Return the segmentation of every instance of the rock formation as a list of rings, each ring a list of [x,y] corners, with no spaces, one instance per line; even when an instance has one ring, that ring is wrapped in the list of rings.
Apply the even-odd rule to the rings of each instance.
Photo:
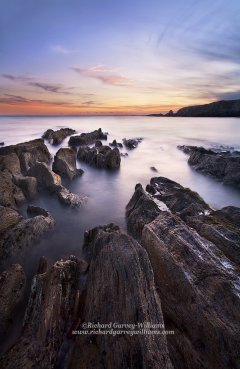
[[[24,292],[26,279],[25,274],[21,265],[17,264],[13,264],[6,270],[0,274],[0,302],[1,300],[0,309],[0,339],[2,339],[12,320],[14,311],[21,300]]]
[[[210,176],[219,181],[223,182],[224,184],[236,186],[236,187],[240,188],[240,152],[236,151],[231,152],[226,150],[222,151],[210,149],[206,149],[202,147],[188,146],[178,146],[183,152],[190,155],[188,160],[188,164],[194,169],[206,175]]]
[[[70,137],[69,141],[69,145],[72,146],[78,146],[94,144],[97,140],[107,140],[107,133],[103,133],[101,128],[98,128],[100,129],[87,133],[82,133],[79,135]]]
[[[192,106],[181,108],[181,109],[177,111],[176,116],[191,117],[239,117],[240,115],[240,100],[223,100],[221,101],[217,101],[212,103],[201,105]]]
[[[138,145],[138,143],[142,141],[142,138],[126,139],[125,137],[123,140],[124,145],[129,149],[135,149]]]
[[[51,129],[49,129],[43,134],[42,138],[47,139],[50,143],[54,145],[58,145],[61,144],[66,137],[71,136],[71,135],[76,133],[76,131],[72,129],[68,128],[62,128],[60,129],[55,131]]]
[[[71,180],[78,176],[82,175],[83,174],[83,170],[81,169],[77,169],[76,166],[76,152],[73,150],[69,148],[60,148],[54,157],[54,160],[52,168],[53,171],[61,176]]]
[[[239,231],[237,234],[237,225],[239,221],[239,209],[234,209],[232,218],[230,209],[223,209],[217,214],[225,229],[216,222],[216,215],[203,200],[176,183],[160,177],[151,179],[151,194],[144,191],[141,185],[137,186],[134,194],[127,207],[127,215],[128,229],[134,236],[138,238],[142,246],[146,249],[153,268],[156,287],[161,300],[164,319],[167,329],[174,329],[176,334],[167,336],[170,355],[174,367],[182,369],[216,369],[237,368],[239,363],[238,357],[240,316],[239,318],[240,299],[239,290],[240,286],[236,263],[239,265]],[[223,245],[223,239],[230,236],[225,231],[231,232],[232,242],[235,240],[235,245]],[[198,222],[208,224],[209,228],[196,224]],[[194,203],[198,210],[202,209],[201,214],[196,214]],[[162,204],[158,201],[162,201],[167,210],[163,210]]]
[[[86,322],[97,322],[104,324],[114,322],[130,324],[136,324],[136,331],[138,323],[150,322],[160,324],[164,324],[159,300],[156,293],[151,265],[144,249],[133,239],[129,236],[120,232],[117,226],[111,224],[106,226],[95,228],[85,233],[84,251],[90,264],[86,285],[85,301],[81,321]],[[126,334],[109,335],[79,335],[75,343],[69,369],[87,369],[99,368],[114,369],[131,368],[172,368],[169,358],[165,335],[134,335],[130,336]],[[115,331],[120,329],[115,327]]]
[[[87,163],[92,166],[99,168],[114,169],[118,169],[120,166],[121,160],[120,153],[118,149],[118,148],[111,149],[109,146],[103,146],[95,147],[91,148],[87,146],[84,146],[79,148],[77,155],[78,160],[81,160]]]

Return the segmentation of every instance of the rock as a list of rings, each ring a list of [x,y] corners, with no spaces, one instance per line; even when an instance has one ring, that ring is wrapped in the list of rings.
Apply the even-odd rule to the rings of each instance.
[[[221,253],[223,253],[226,257],[239,266],[240,264],[240,234],[239,223],[237,224],[230,218],[226,214],[226,207],[222,210],[214,211],[209,214],[203,214],[197,217],[188,218],[187,224],[193,228],[196,229],[199,234],[216,245]],[[240,213],[240,209],[236,207],[239,217]]]
[[[128,231],[136,237],[147,252],[153,268],[156,287],[161,300],[164,320],[167,329],[174,330],[176,335],[167,335],[170,357],[175,368],[183,369],[195,368],[200,369],[223,369],[233,367],[238,367],[239,328],[240,318],[238,313],[240,305],[239,285],[237,269],[225,255],[236,262],[237,255],[236,248],[230,249],[230,242],[234,239],[233,234],[237,228],[232,224],[227,224],[225,215],[231,212],[227,209],[217,212],[209,211],[197,215],[193,207],[196,202],[196,208],[206,206],[202,199],[197,197],[195,193],[188,191],[176,183],[167,179],[160,177],[151,179],[151,186],[160,193],[160,198],[171,208],[167,211],[161,211],[160,207],[156,209],[156,200],[155,195],[146,194],[141,185],[137,185],[135,193],[127,206],[127,221]],[[233,218],[237,223],[240,212],[235,209]],[[235,246],[239,245],[239,231],[235,236]],[[184,203],[188,209],[190,204],[190,211],[188,215],[184,214]],[[179,218],[176,213],[180,214],[186,222]],[[219,212],[224,219],[219,220]],[[224,245],[224,237],[229,241]],[[209,227],[203,227],[208,223]]]
[[[165,114],[165,116],[170,117],[174,116],[173,110],[170,110],[169,112]]]
[[[149,322],[164,325],[160,302],[156,293],[151,265],[144,249],[128,235],[121,233],[117,226],[112,224],[96,228],[86,233],[84,248],[90,262],[86,285],[86,293],[81,321],[105,324],[114,323],[136,324],[136,328],[141,323]],[[116,369],[129,368],[133,369],[146,368],[173,368],[169,359],[165,335],[140,335],[127,336],[127,334],[107,335],[78,335],[75,341],[69,369],[97,368]],[[114,327],[113,331],[118,331],[122,328]],[[130,332],[130,328],[121,329]]]
[[[13,226],[9,227],[1,234],[0,243],[0,264],[4,262],[9,258],[25,248],[29,247],[37,242],[44,235],[54,228],[55,222],[51,215],[47,212],[43,216],[44,212],[42,208],[42,214],[26,219],[22,217],[17,218],[17,214],[14,214],[14,222],[18,220]]]
[[[99,140],[97,140],[95,144],[95,147],[99,147],[103,146],[102,142]]]
[[[179,146],[184,152],[190,154],[188,161],[188,163],[193,169],[211,177],[228,185],[232,185],[240,188],[240,152],[235,151],[235,152],[226,151],[220,152],[216,152],[213,150],[208,150],[201,147],[195,147]]]
[[[30,166],[34,165],[36,161],[48,163],[51,158],[50,154],[47,147],[42,139],[37,139],[31,141],[14,145],[4,147],[0,148],[0,155],[8,155],[14,153],[18,156],[20,162],[22,174],[26,175],[30,167]]]
[[[13,178],[14,183],[22,190],[25,197],[29,200],[35,199],[34,198],[38,196],[37,180],[35,177],[31,177],[25,176],[25,177],[21,175],[17,176],[15,175]]]
[[[43,134],[42,138],[46,139],[51,143],[54,145],[58,145],[61,144],[66,137],[71,136],[71,135],[76,133],[76,131],[72,129],[68,128],[62,128],[60,129],[55,131],[51,129],[49,129]]]
[[[48,265],[47,260],[44,256],[42,256],[39,261],[39,264],[37,274],[43,274],[47,272]]]
[[[224,100],[202,105],[191,106],[182,108],[181,109],[177,111],[176,116],[185,117],[239,117],[240,115],[240,99],[236,100],[228,100],[224,101]]]
[[[179,184],[164,177],[155,177],[151,179],[150,184],[154,189],[154,191],[151,189],[154,199],[164,202],[169,209],[176,214],[180,216],[184,219],[188,216],[190,216],[202,214],[211,210],[209,206],[199,195],[199,194],[193,191],[188,188],[185,188]],[[149,190],[149,187],[145,188]]]
[[[4,142],[0,142],[0,146],[4,146]]]
[[[128,157],[128,153],[120,153],[120,156],[123,157]]]
[[[0,235],[3,233],[8,229],[12,227],[22,220],[23,218],[18,212],[13,209],[9,207],[5,207],[0,205]]]
[[[57,186],[61,185],[61,177],[57,174],[50,170],[46,163],[37,161],[34,166],[31,167],[29,171],[29,175],[36,177],[39,189],[47,189],[50,191],[54,192],[56,187]]]
[[[114,139],[112,143],[109,143],[109,146],[115,147],[119,147],[122,148],[123,146],[123,144],[121,143],[119,143]]]
[[[98,128],[100,129],[87,133],[82,133],[79,135],[70,137],[69,141],[69,145],[72,146],[77,146],[93,144],[97,141],[100,140],[107,140],[107,133],[103,133],[101,128]]]
[[[60,148],[56,154],[54,158],[54,160],[52,168],[53,171],[63,177],[67,178],[71,180],[78,176],[82,175],[83,174],[83,170],[81,169],[77,169],[76,166],[76,152],[73,150],[69,148]]]
[[[28,215],[33,217],[39,215],[44,215],[42,216],[47,217],[49,216],[49,212],[42,208],[37,206],[28,206],[27,209],[27,213]]]
[[[84,260],[79,260],[78,265],[80,274],[81,273],[86,273],[89,267],[89,264]]]
[[[152,166],[150,168],[153,172],[157,172],[159,171],[155,168],[157,167]]]
[[[15,185],[13,181],[13,177],[6,168],[5,170],[1,171],[0,172],[0,205],[13,208],[16,209],[18,205],[20,205],[26,201],[26,199],[22,191],[19,187]]]
[[[76,292],[77,276],[77,263],[70,260],[63,262],[56,262],[50,270],[44,273],[38,274],[33,278],[30,296],[24,319],[22,334],[14,345],[10,349],[0,360],[0,367],[6,369],[28,369],[32,368],[45,369],[52,369],[56,367],[57,357],[63,341],[70,326],[73,313]]]
[[[155,283],[162,303],[163,314],[167,329],[174,329],[177,334],[167,336],[171,360],[176,367],[189,368],[189,362],[193,368],[222,369],[238,366],[239,328],[240,321],[239,317],[240,299],[238,289],[238,276],[224,266],[224,259],[220,259],[217,252],[212,243],[199,236],[193,229],[188,227],[180,218],[167,212],[162,212],[154,221],[143,228],[141,243],[147,250],[154,272]]]
[[[13,317],[13,314],[15,309],[22,298],[24,293],[26,277],[22,267],[18,264],[14,264],[9,268],[0,274],[0,302],[1,300],[0,309],[0,338],[3,339],[3,335],[6,334],[6,331]]]
[[[133,149],[137,147],[139,142],[143,141],[142,140],[142,138],[132,139],[128,139],[124,138],[123,141],[124,145],[129,149]]]
[[[145,192],[141,184],[137,184],[135,188],[134,194],[128,204],[126,208],[127,226],[128,231],[137,239],[141,238],[142,230],[145,224],[149,223],[153,220],[159,215],[160,211],[157,205],[149,194]]]
[[[58,186],[57,188],[56,186],[56,192],[55,192],[60,202],[64,205],[68,206],[72,208],[76,208],[84,206],[86,203],[88,198],[85,195],[75,194],[69,191],[69,190],[62,186]]]
[[[77,156],[78,160],[81,160],[88,163],[89,165],[94,166],[98,168],[113,169],[117,169],[120,167],[121,159],[119,150],[116,148],[112,149],[108,146],[102,146],[97,148],[95,147],[91,148],[87,147],[81,147],[79,148]]]
[[[0,169],[1,171],[5,170],[5,169],[9,171],[9,173],[16,175],[18,175],[21,173],[20,162],[18,156],[14,153],[12,153],[12,154],[0,156]]]

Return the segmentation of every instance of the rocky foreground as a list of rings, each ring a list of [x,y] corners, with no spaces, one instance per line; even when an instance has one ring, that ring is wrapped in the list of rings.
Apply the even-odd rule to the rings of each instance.
[[[20,336],[0,359],[0,369],[50,369],[58,368],[81,369],[140,369],[239,369],[240,325],[240,281],[239,277],[240,255],[240,208],[231,206],[215,211],[196,193],[165,177],[153,177],[144,190],[141,184],[137,184],[132,197],[126,207],[127,234],[114,224],[99,226],[85,232],[81,260],[72,255],[51,265],[42,256],[32,283]],[[13,256],[35,243],[54,228],[55,222],[47,210],[31,205],[31,200],[45,192],[71,207],[83,205],[84,196],[72,193],[62,185],[62,178],[69,181],[84,173],[76,165],[76,158],[103,169],[117,169],[120,164],[120,144],[113,141],[111,147],[102,144],[98,137],[103,133],[98,130],[82,136],[88,144],[59,149],[51,164],[51,156],[43,140],[34,140],[26,143],[0,148],[0,258],[2,266]],[[0,275],[0,338],[4,337],[14,314],[25,293],[26,276],[20,264],[15,264],[7,267]],[[85,330],[88,323],[107,325],[118,323],[114,330],[116,334],[99,334],[98,329]],[[158,334],[148,333],[128,334],[147,323],[158,325]],[[23,217],[19,211],[19,204],[27,203],[27,216]],[[185,153],[200,155],[193,147],[185,148]],[[130,142],[129,150],[136,147],[134,143]],[[123,325],[132,325],[131,330]],[[203,153],[214,157],[215,154]],[[88,146],[91,141],[94,147]]]

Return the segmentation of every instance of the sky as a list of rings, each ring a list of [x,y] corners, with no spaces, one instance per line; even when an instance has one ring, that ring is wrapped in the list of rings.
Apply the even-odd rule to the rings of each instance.
[[[120,0],[0,0],[0,115],[75,115],[142,114],[166,112],[171,109],[175,111],[184,106],[206,103],[218,100],[240,98],[240,0],[234,0]]]

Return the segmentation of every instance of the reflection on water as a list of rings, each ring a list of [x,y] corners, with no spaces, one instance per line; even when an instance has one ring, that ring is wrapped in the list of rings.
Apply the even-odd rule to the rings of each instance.
[[[29,281],[36,272],[39,257],[45,255],[51,262],[72,254],[80,256],[84,231],[100,224],[115,222],[125,230],[125,207],[131,196],[137,183],[147,184],[151,177],[158,175],[165,176],[197,191],[214,209],[229,205],[240,206],[240,200],[239,191],[232,189],[193,171],[187,164],[187,156],[177,149],[177,145],[202,145],[207,146],[226,145],[240,149],[239,143],[240,133],[240,120],[232,118],[178,118],[132,117],[0,117],[0,142],[4,141],[5,145],[18,143],[41,137],[44,131],[49,128],[56,129],[63,127],[75,128],[79,133],[91,131],[100,127],[109,133],[108,143],[115,139],[119,142],[122,138],[143,137],[143,140],[135,150],[129,151],[123,148],[122,152],[128,152],[129,156],[122,159],[120,171],[110,172],[96,169],[82,163],[77,163],[85,172],[83,176],[66,185],[74,192],[85,194],[90,198],[86,207],[79,210],[74,210],[64,207],[54,198],[48,195],[41,196],[35,203],[50,211],[56,221],[56,230],[39,243],[30,249],[25,250],[24,254],[13,259],[8,263],[19,262],[23,265]],[[24,308],[24,302],[22,309],[18,309],[17,320],[18,326],[14,324],[15,336],[19,330]],[[47,144],[52,156],[59,148]],[[153,173],[150,168],[152,165],[158,169],[158,173]],[[9,345],[14,338],[10,331],[10,341],[5,343]],[[68,138],[67,138],[61,146],[67,146]],[[29,283],[26,295],[27,296],[29,289]]]

